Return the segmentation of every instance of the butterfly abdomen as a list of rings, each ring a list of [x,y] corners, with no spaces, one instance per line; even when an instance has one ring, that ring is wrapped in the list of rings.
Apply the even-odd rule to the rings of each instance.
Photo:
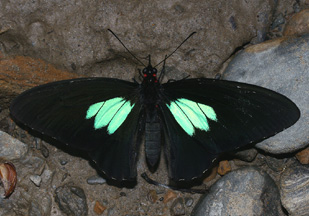
[[[159,161],[160,157],[161,147],[161,127],[159,119],[157,113],[156,109],[153,109],[153,110],[147,113],[145,128],[145,148],[146,158],[148,163],[151,167],[155,167]]]

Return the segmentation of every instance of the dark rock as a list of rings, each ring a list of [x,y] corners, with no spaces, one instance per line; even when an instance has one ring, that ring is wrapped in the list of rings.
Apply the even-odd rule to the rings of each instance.
[[[308,216],[309,210],[309,165],[302,165],[295,163],[286,169],[282,174],[280,181],[280,187],[281,201],[284,208],[288,211],[289,215]]]
[[[239,159],[243,161],[250,162],[252,162],[254,160],[258,153],[256,149],[252,148],[250,149],[248,149],[236,152],[234,155]]]
[[[288,97],[297,104],[301,112],[301,116],[296,124],[282,132],[257,144],[257,147],[267,152],[276,154],[293,152],[306,146],[308,142],[309,126],[309,94],[305,94],[309,89],[309,75],[308,71],[309,63],[309,54],[308,50],[309,34],[301,37],[297,37],[282,38],[251,46],[240,53],[232,60],[225,71],[224,78],[230,80],[253,84],[271,89],[280,93]]]
[[[40,150],[43,156],[46,158],[49,156],[49,151],[46,146],[42,144]]]
[[[68,215],[81,216],[86,216],[88,213],[88,208],[86,198],[84,191],[80,188],[75,186],[67,185],[66,185],[58,187],[55,191],[55,195],[56,194],[55,200],[59,207],[62,212]]]
[[[201,197],[199,202],[195,207],[192,213],[192,216],[202,216],[207,215],[211,216],[220,215],[279,215],[280,201],[279,191],[275,183],[268,174],[254,167],[246,167],[229,173],[216,182],[211,188],[209,192]]]
[[[14,138],[8,134],[2,131],[0,131],[0,158],[7,161],[19,159],[25,156],[28,151],[28,146],[25,144]]]

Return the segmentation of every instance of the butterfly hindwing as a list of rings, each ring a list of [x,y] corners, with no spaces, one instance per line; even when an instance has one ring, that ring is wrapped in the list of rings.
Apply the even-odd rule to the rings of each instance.
[[[170,169],[170,177],[175,180],[189,180],[200,175],[211,166],[211,161],[221,153],[233,150],[250,143],[259,141],[275,134],[294,124],[299,119],[300,113],[296,105],[283,95],[267,89],[252,85],[228,81],[208,79],[187,79],[185,80],[163,84],[164,91],[161,106],[163,116],[165,136],[167,140],[166,152]]]
[[[10,109],[13,118],[34,130],[74,147],[91,152],[90,157],[95,161],[105,174],[112,178],[123,180],[135,178],[136,174],[135,166],[136,154],[135,150],[138,148],[139,143],[137,139],[137,134],[139,123],[141,105],[137,99],[138,97],[137,92],[138,84],[117,79],[101,78],[80,78],[82,79],[69,80],[50,83],[36,87],[25,92],[18,96],[12,103]]]

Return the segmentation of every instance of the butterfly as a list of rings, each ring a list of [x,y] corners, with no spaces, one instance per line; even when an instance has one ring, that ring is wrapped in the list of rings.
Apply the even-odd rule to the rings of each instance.
[[[300,118],[300,112],[296,105],[288,98],[274,91],[254,85],[230,81],[204,78],[186,78],[181,80],[162,83],[162,77],[151,63],[149,55],[149,63],[140,73],[143,79],[140,83],[111,78],[83,78],[59,81],[35,87],[22,93],[13,100],[10,106],[11,115],[15,121],[19,122],[31,129],[68,145],[88,152],[90,157],[107,177],[117,180],[135,180],[137,175],[136,166],[139,147],[144,139],[146,160],[150,168],[156,167],[160,159],[160,153],[163,148],[167,164],[169,178],[174,181],[189,181],[202,176],[212,165],[215,159],[223,153],[237,149],[248,144],[260,141],[278,133],[294,124]],[[161,74],[164,72],[166,56]]]

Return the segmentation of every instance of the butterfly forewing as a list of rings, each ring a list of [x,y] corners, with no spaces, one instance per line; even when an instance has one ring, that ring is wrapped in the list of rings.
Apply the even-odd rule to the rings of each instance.
[[[90,156],[109,177],[121,180],[135,178],[136,174],[135,165],[136,154],[135,150],[138,148],[139,142],[136,135],[138,131],[141,105],[138,100],[138,84],[116,79],[98,78],[83,78],[81,79],[69,80],[56,82],[36,87],[25,92],[18,96],[12,103],[10,109],[13,118],[34,130],[74,147],[91,152]],[[113,100],[119,103],[111,104],[108,110],[114,110],[108,121],[102,124],[104,118],[103,105]],[[95,107],[97,103],[99,108],[90,115],[90,109]]]
[[[203,172],[209,168],[213,159],[217,157],[221,153],[233,150],[250,143],[257,142],[275,134],[294,124],[298,119],[300,115],[300,111],[294,103],[283,95],[267,89],[252,85],[227,81],[208,79],[187,79],[185,80],[163,84],[164,91],[162,97],[161,107],[164,124],[165,136],[167,140],[166,151],[168,161],[170,169],[170,177],[175,180],[189,180],[193,178],[201,176]],[[191,130],[185,130],[188,126],[178,121],[180,109],[191,123]],[[173,103],[178,105],[179,109],[176,113],[171,107]],[[203,122],[207,126],[201,127],[199,121]],[[200,109],[203,105],[205,109],[197,110],[197,104]],[[176,101],[185,101],[184,105]],[[200,120],[195,119],[200,116]],[[194,113],[203,113],[204,115]],[[191,110],[187,106],[191,106]]]

